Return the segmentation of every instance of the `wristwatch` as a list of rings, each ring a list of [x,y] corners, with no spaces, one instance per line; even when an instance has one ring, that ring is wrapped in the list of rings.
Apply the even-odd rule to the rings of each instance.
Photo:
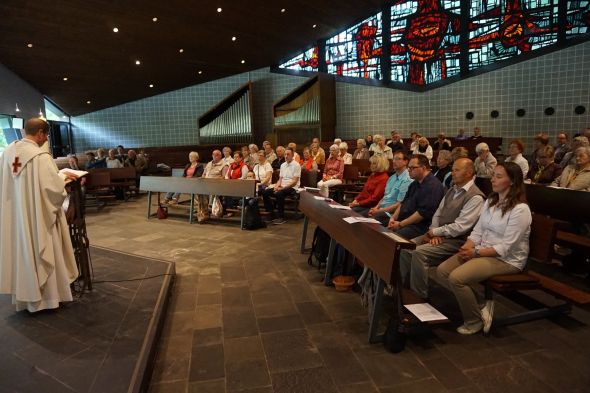
[[[475,247],[474,252],[474,256],[478,258],[481,256],[480,253],[480,247]]]

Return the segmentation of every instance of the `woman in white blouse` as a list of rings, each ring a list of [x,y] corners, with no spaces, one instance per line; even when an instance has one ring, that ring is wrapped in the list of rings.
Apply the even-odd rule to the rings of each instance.
[[[348,153],[348,146],[346,142],[340,142],[339,145],[340,157],[344,162],[345,165],[351,165],[352,163],[352,158],[353,160],[352,154]]]
[[[441,264],[437,269],[437,275],[443,283],[447,284],[457,298],[465,323],[456,330],[461,334],[475,334],[483,328],[484,333],[488,333],[491,326],[493,314],[493,301],[488,302],[482,307],[482,301],[475,288],[478,283],[495,275],[520,273],[524,269],[529,253],[529,239],[532,216],[526,201],[522,170],[517,164],[510,162],[496,165],[491,181],[493,191],[483,206],[479,220],[467,240],[458,253]]]
[[[526,178],[529,170],[529,165],[527,160],[523,157],[522,153],[524,150],[524,145],[521,140],[517,139],[510,142],[509,147],[509,156],[505,160],[505,162],[513,162],[518,165],[521,169],[523,173],[523,177]]]
[[[413,154],[418,155],[424,155],[428,158],[429,162],[431,162],[433,157],[433,150],[429,143],[428,139],[425,137],[421,137],[418,139],[418,143],[412,151]]]
[[[254,172],[255,180],[259,181],[258,188],[260,192],[266,188],[271,182],[273,171],[271,164],[267,161],[266,156],[264,151],[258,151],[257,154],[258,160],[258,164],[255,165],[252,172]]]

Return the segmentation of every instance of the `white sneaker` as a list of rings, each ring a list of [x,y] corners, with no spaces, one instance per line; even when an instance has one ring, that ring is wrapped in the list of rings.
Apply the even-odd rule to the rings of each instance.
[[[475,328],[468,327],[468,326],[464,324],[460,326],[456,329],[457,332],[463,335],[472,335],[477,333],[482,329],[483,325],[484,324],[480,322],[480,324]]]
[[[481,316],[483,324],[483,333],[487,335],[489,332],[491,328],[493,322],[494,302],[493,300],[488,300],[485,305],[481,310]]]

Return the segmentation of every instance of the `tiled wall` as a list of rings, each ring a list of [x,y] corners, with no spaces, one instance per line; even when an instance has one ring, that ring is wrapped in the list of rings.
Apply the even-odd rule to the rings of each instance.
[[[337,83],[336,90],[337,112],[337,136],[344,138],[353,138],[370,133],[388,133],[393,127],[406,135],[414,129],[427,136],[434,136],[442,128],[449,135],[455,135],[458,128],[465,128],[469,132],[476,126],[480,127],[484,135],[508,138],[521,137],[530,146],[533,136],[542,130],[554,134],[559,130],[565,130],[572,134],[590,125],[590,43],[585,43],[426,92],[419,93],[353,84]],[[271,73],[266,68],[191,87],[73,118],[76,151],[104,146],[108,147],[120,144],[128,146],[168,146],[193,144],[196,140],[197,117],[249,80],[253,81],[254,99],[254,124],[258,136],[272,131],[272,104],[303,82],[304,78]],[[573,111],[576,105],[584,105],[588,110],[582,115],[576,115]],[[553,116],[544,116],[543,111],[548,105],[556,109]],[[515,113],[519,108],[526,109],[526,115],[520,119]],[[475,114],[474,120],[465,120],[465,114],[468,110]],[[492,110],[499,110],[500,116],[494,119],[489,116]]]

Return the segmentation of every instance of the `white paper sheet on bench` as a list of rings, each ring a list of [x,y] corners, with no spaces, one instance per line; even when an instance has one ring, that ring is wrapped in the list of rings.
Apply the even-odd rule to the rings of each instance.
[[[446,316],[441,313],[428,303],[420,303],[416,304],[403,305],[422,322],[435,321],[443,320],[448,319]]]
[[[333,201],[332,200],[331,198],[328,198],[320,196],[314,196],[314,199],[321,200],[329,202]]]
[[[359,222],[372,223],[378,223],[380,222],[372,218],[358,217],[344,217],[343,220],[351,224]]]
[[[351,208],[349,206],[336,204],[330,204],[329,207],[331,208],[345,210],[351,210]]]

